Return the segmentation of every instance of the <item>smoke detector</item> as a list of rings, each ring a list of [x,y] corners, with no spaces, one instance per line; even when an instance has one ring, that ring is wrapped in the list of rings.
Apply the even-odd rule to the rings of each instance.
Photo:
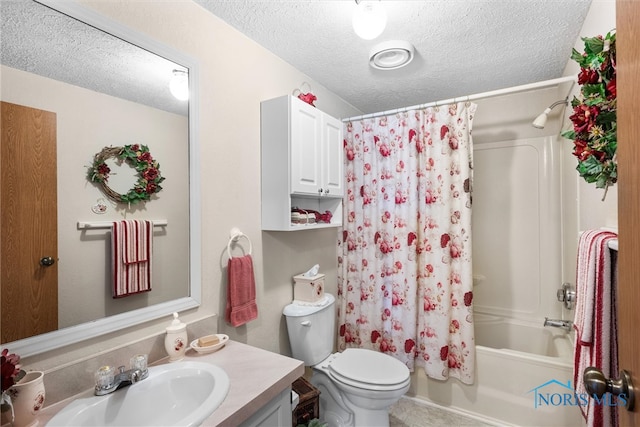
[[[379,43],[370,50],[369,61],[371,67],[382,70],[394,70],[406,66],[413,60],[415,48],[412,44],[406,41],[396,40]]]

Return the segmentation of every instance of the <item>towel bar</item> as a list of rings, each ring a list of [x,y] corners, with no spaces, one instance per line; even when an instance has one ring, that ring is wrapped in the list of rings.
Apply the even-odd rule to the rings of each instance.
[[[608,240],[607,244],[610,250],[618,251],[618,239],[613,239],[609,241]],[[618,234],[618,230],[617,228],[609,227],[601,227],[599,230],[612,232]],[[579,235],[581,235],[585,232],[580,230]]]
[[[99,221],[95,222],[85,221],[79,221],[77,224],[77,229],[81,230],[88,229],[107,229],[112,227],[114,221]],[[166,220],[152,220],[153,226],[166,226],[169,222]]]
[[[230,238],[227,247],[227,251],[229,258],[233,257],[231,253],[231,247],[232,243],[237,243],[240,238],[244,237],[248,241],[249,245],[249,250],[248,255],[252,255],[252,243],[248,236],[240,231],[239,229],[234,227],[230,232]]]

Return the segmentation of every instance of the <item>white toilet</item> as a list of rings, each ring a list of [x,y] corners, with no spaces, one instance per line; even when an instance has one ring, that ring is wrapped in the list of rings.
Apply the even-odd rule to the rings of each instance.
[[[288,304],[284,310],[293,357],[302,361],[313,368],[311,382],[320,392],[320,407],[322,420],[332,426],[385,426],[389,426],[388,408],[408,391],[410,383],[410,373],[407,367],[401,362],[388,355],[367,349],[348,349],[343,352],[332,354],[335,338],[335,298],[329,294],[325,294],[325,298],[316,305]]]

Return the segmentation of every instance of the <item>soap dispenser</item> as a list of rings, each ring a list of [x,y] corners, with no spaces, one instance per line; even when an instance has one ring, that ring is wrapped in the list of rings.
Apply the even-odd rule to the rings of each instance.
[[[169,356],[169,361],[174,362],[183,359],[186,349],[188,340],[187,339],[186,324],[182,323],[178,317],[178,313],[173,313],[173,320],[170,325],[166,329],[165,348]]]

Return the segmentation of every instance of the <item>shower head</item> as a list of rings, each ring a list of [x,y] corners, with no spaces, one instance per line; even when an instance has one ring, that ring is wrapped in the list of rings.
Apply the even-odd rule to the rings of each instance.
[[[543,113],[536,117],[536,119],[532,122],[532,126],[539,129],[543,129],[545,127],[548,117],[548,115],[554,107],[561,104],[568,105],[568,98],[556,102],[551,105],[545,109]]]

